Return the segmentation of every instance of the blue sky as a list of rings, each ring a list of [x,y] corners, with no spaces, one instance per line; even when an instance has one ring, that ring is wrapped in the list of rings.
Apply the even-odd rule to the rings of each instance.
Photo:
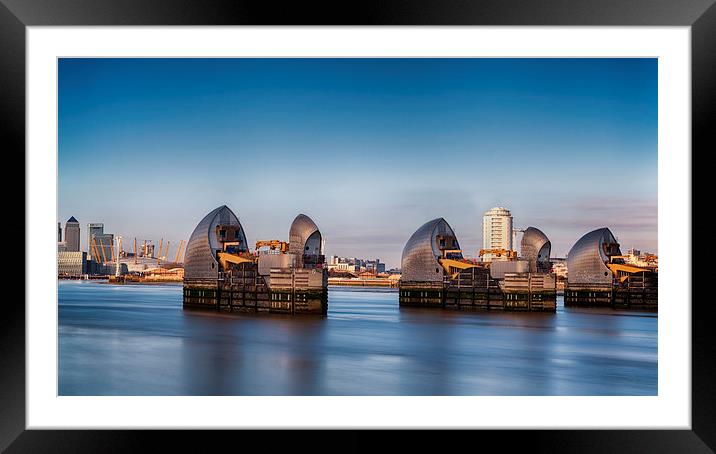
[[[181,239],[187,239],[198,221],[214,207],[226,204],[239,216],[251,243],[258,239],[287,239],[289,224],[299,212],[313,217],[325,237],[327,255],[377,257],[397,268],[404,243],[424,221],[443,216],[455,230],[466,255],[476,256],[481,244],[481,214],[493,205],[511,209],[517,227],[537,226],[551,238],[554,255],[563,257],[582,233],[608,225],[624,246],[657,251],[657,59],[59,59],[59,222],[75,216],[81,224],[83,248],[88,222],[105,222],[105,230],[131,238],[171,241],[170,257]]]

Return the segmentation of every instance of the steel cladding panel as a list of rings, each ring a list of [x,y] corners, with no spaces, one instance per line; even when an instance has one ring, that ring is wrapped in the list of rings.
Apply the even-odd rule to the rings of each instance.
[[[401,262],[401,280],[407,282],[441,282],[443,278],[443,270],[438,260],[441,255],[436,243],[436,235],[450,235],[456,237],[455,233],[446,221],[442,218],[437,218],[422,225],[408,240],[403,250]]]
[[[549,271],[550,267],[549,261],[551,250],[551,243],[545,234],[537,228],[529,227],[524,232],[521,243],[521,253],[523,258],[529,262],[530,272],[534,273],[539,271],[544,272]]]
[[[586,234],[576,242],[569,252],[567,258],[568,284],[601,284],[612,285],[612,272],[606,265],[609,259],[604,250],[603,245],[606,243],[616,243],[616,239],[608,228],[600,228]]]
[[[194,230],[187,244],[184,265],[186,279],[218,279],[218,263],[215,257],[215,253],[220,247],[215,231],[218,224],[225,225],[239,226],[241,234],[241,250],[248,253],[247,243],[244,231],[237,216],[225,205],[215,209],[202,219]]]
[[[296,267],[303,267],[303,256],[305,252],[305,247],[308,240],[314,233],[318,235],[319,255],[323,255],[322,246],[322,238],[319,230],[317,226],[311,218],[303,214],[299,214],[292,223],[289,232],[289,252],[296,255]]]
[[[507,273],[525,273],[529,271],[529,263],[525,260],[516,260],[512,261],[500,260],[493,260],[490,265],[490,274],[492,278],[499,279],[504,279]]]
[[[260,275],[270,275],[271,268],[290,268],[294,266],[296,255],[288,253],[290,254],[260,254],[258,258],[258,271]]]

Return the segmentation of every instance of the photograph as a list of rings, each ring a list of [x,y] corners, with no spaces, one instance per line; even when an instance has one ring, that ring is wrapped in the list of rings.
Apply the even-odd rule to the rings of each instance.
[[[57,396],[659,396],[659,59],[654,57],[487,58],[421,57],[235,57],[57,57]]]
[[[708,255],[695,228],[704,226],[709,204],[695,202],[703,153],[714,148],[711,131],[716,92],[716,7],[713,0],[592,2],[504,1],[360,4],[348,13],[293,4],[280,8],[238,1],[178,2],[0,0],[0,95],[6,155],[24,155],[24,304],[7,285],[0,358],[0,452],[140,452],[155,444],[200,452],[236,438],[280,450],[311,442],[312,449],[338,451],[444,449],[446,438],[533,452],[710,453],[715,447],[713,304],[696,296],[709,274],[694,261]]]

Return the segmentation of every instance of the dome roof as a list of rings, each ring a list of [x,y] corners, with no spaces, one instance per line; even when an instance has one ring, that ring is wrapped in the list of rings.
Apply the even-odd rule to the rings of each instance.
[[[610,260],[605,248],[605,244],[617,244],[616,238],[608,228],[604,227],[587,233],[576,242],[569,252],[567,258],[568,283],[573,284],[612,284],[612,272],[606,265]],[[622,254],[617,247],[614,252],[619,255]]]
[[[303,214],[299,214],[293,221],[289,230],[289,253],[296,254],[296,264],[300,267],[303,263],[302,259],[304,254],[315,255],[323,255],[322,244],[322,237],[320,231],[314,221],[309,217]],[[307,244],[309,249],[307,252]]]
[[[436,218],[424,224],[414,232],[407,242],[403,250],[401,262],[401,282],[421,282],[442,281],[443,277],[442,267],[438,260],[442,255],[437,240],[438,235],[454,237],[454,243],[450,248],[455,249],[460,249],[455,233],[444,218]]]
[[[208,213],[198,224],[191,235],[186,247],[184,266],[186,279],[216,279],[218,275],[218,263],[216,259],[216,252],[222,248],[216,235],[216,225],[233,226],[238,226],[240,230],[238,250],[247,252],[248,248],[244,230],[238,218],[225,204]]]
[[[529,264],[530,272],[548,272],[551,267],[549,262],[551,250],[551,243],[545,234],[539,229],[532,227],[528,227],[524,232],[521,242],[521,254],[524,259],[528,260]]]

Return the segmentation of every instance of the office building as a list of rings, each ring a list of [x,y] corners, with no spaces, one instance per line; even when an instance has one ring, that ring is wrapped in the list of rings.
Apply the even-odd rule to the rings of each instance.
[[[483,217],[483,250],[487,251],[483,255],[483,261],[491,262],[498,255],[490,252],[492,250],[504,250],[509,251],[513,250],[513,246],[512,242],[513,236],[513,219],[509,210],[502,207],[494,207],[487,211]]]
[[[66,250],[69,252],[80,252],[80,228],[79,223],[73,216],[66,222],[65,229],[65,236]]]
[[[79,276],[87,274],[87,256],[86,252],[72,251],[66,252],[58,252],[58,276]]]
[[[114,260],[115,249],[114,238],[114,234],[108,233],[104,233],[100,234],[95,234],[93,237],[95,244],[95,249],[97,252],[98,257],[92,257],[92,259],[100,263],[108,262]]]
[[[93,252],[94,247],[92,241],[95,235],[100,235],[104,233],[103,231],[104,227],[103,223],[88,223],[88,241],[87,246],[89,255],[92,259],[97,260],[97,257],[94,257]]]

